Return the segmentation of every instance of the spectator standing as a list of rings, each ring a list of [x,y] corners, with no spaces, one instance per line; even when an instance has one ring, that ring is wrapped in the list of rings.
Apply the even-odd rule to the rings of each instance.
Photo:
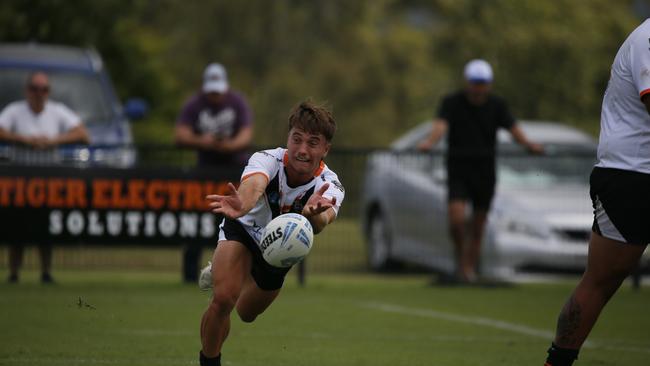
[[[175,130],[175,140],[177,145],[196,149],[198,153],[198,166],[205,168],[217,168],[226,166],[243,168],[248,158],[247,150],[251,144],[253,133],[252,113],[246,101],[242,95],[230,89],[226,69],[220,63],[210,63],[204,71],[202,89],[185,103],[177,120]],[[198,278],[201,248],[198,244],[189,243],[184,246],[183,253],[183,279],[187,282],[195,282]]]
[[[0,141],[27,146],[28,148],[42,151],[51,149],[61,144],[89,144],[89,137],[87,131],[79,116],[63,104],[49,100],[50,85],[48,76],[45,72],[37,71],[28,76],[25,92],[26,99],[14,102],[6,106],[0,114]],[[41,282],[46,283],[52,283],[51,268],[53,248],[51,244],[41,244],[39,247],[41,263]],[[10,245],[9,265],[10,269],[9,282],[18,282],[19,278],[18,272],[23,260],[24,245]]]
[[[491,92],[493,79],[492,67],[484,60],[476,59],[467,63],[464,70],[465,88],[444,97],[440,106],[437,117],[434,121],[431,135],[417,146],[422,150],[428,150],[440,140],[443,135],[447,134],[448,143],[447,166],[448,210],[449,230],[454,246],[456,262],[455,282],[474,282],[477,276],[476,271],[480,254],[481,241],[494,192],[496,181],[495,167],[497,130],[502,127],[508,130],[517,142],[533,153],[543,153],[543,147],[528,140],[513,118],[505,101]],[[466,207],[468,202],[472,203],[471,236],[466,244]]]

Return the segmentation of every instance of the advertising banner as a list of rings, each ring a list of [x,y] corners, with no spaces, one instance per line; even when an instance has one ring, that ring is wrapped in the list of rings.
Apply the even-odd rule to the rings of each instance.
[[[238,183],[241,171],[238,167],[180,169],[176,168],[162,168],[158,169],[140,168],[120,169],[110,168],[39,167],[27,166],[0,166],[0,243],[45,243],[62,244],[69,243],[179,245],[192,241],[204,244],[215,244],[221,218],[209,211],[205,197],[209,194],[224,194],[228,182]]]

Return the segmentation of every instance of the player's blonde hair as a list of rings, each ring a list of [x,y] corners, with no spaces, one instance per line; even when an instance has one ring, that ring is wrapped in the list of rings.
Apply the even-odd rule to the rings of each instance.
[[[316,104],[310,100],[305,100],[294,107],[291,111],[289,117],[289,131],[293,128],[298,128],[312,134],[322,134],[329,143],[333,139],[336,129],[336,123],[330,110],[323,105]]]

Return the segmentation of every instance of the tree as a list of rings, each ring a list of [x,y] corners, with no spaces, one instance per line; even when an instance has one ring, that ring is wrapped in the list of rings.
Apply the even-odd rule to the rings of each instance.
[[[209,0],[104,1],[12,0],[0,2],[0,36],[3,40],[55,42],[76,45],[94,45],[104,57],[122,98],[141,95],[150,101],[153,113],[148,121],[134,125],[137,142],[171,142],[174,120],[184,100],[199,88],[204,67],[215,60],[227,66],[232,86],[246,94],[255,112],[256,145],[280,145],[286,136],[286,117],[293,104],[308,97],[332,104],[339,126],[336,147],[383,146],[414,125],[431,118],[442,95],[462,86],[462,68],[470,58],[486,58],[495,68],[496,92],[505,97],[518,118],[557,120],[597,131],[601,99],[616,50],[637,23],[630,0],[615,3],[607,0],[432,0],[274,0],[217,1]]]

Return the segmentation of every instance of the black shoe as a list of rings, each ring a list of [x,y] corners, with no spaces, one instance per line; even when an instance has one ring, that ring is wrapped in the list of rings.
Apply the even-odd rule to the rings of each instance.
[[[46,284],[54,284],[55,282],[52,276],[48,273],[43,273],[41,276],[41,283]]]
[[[11,274],[8,278],[8,282],[11,283],[18,283],[19,279],[17,274]]]

